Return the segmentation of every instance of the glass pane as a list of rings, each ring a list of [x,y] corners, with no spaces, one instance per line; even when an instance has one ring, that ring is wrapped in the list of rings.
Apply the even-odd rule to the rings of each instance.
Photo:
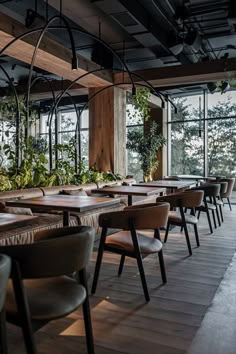
[[[236,118],[230,118],[229,119],[209,120],[208,123],[208,175],[234,176],[235,176],[236,170]],[[223,110],[228,108],[222,107],[222,111]]]
[[[230,91],[223,94],[219,93],[219,92],[212,94],[208,94],[208,118],[220,117],[221,118],[223,117],[236,116],[236,91]]]
[[[170,120],[173,121],[178,121],[187,120],[198,119],[196,120],[203,118],[203,106],[204,102],[203,97],[203,92],[202,94],[183,97],[179,97],[171,98],[177,109],[177,112],[174,111],[174,107],[172,105],[171,108],[171,115]]]
[[[80,137],[81,135],[81,155],[84,160],[85,165],[88,167],[89,163],[88,158],[89,160],[89,131],[82,131]]]
[[[171,175],[180,174],[188,174],[203,175],[204,171],[204,162],[203,139],[203,135],[202,122],[190,122],[186,123],[172,123],[171,126]]]
[[[81,129],[88,129],[89,125],[89,117],[88,110],[84,110],[81,117]]]
[[[143,173],[141,167],[141,163],[140,158],[138,153],[134,152],[131,151],[127,149],[127,175],[133,175],[137,182],[142,181],[143,181]],[[143,126],[138,126],[140,127],[128,128],[127,127],[127,131],[130,130],[139,129],[143,130]]]
[[[59,131],[68,131],[75,130],[76,126],[77,118],[75,111],[71,111],[73,112],[65,112],[61,113],[61,126],[59,127]]]
[[[143,120],[142,116],[141,115],[138,111],[132,104],[127,104],[126,107],[126,124],[127,126],[132,125],[142,124]]]

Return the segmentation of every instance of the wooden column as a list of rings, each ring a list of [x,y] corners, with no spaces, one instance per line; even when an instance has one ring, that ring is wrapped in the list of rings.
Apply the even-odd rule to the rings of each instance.
[[[90,166],[96,165],[97,169],[104,171],[110,170],[114,172],[124,175],[126,174],[126,99],[126,92],[123,90],[116,87],[110,87],[95,96],[89,103],[89,162]],[[96,93],[102,89],[100,88],[89,88],[89,97],[93,96]]]
[[[158,124],[160,133],[165,137],[167,142],[167,109],[163,109],[158,107],[159,108],[151,108],[150,113],[150,119],[155,121]],[[159,166],[156,172],[154,173],[153,178],[154,180],[161,179],[162,177],[167,175],[167,143],[166,141],[166,145],[162,146],[164,147],[158,150],[157,157],[159,162]]]

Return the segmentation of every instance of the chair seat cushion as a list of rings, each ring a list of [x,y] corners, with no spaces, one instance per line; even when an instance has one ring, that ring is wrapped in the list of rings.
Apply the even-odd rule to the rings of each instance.
[[[221,206],[225,205],[224,204],[222,200],[217,200],[217,205]]]
[[[208,202],[207,205],[208,209],[211,210],[216,210],[216,206],[213,204]],[[201,211],[206,212],[206,208],[205,205],[201,205],[201,206],[196,208],[196,210],[200,210]]]
[[[182,224],[182,219],[180,214],[174,211],[170,211],[168,215],[168,220],[170,223],[173,222]],[[197,224],[198,222],[198,221],[197,217],[192,215],[188,214],[185,213],[185,220],[187,224]]]
[[[142,231],[142,233],[138,233],[138,239],[141,253],[144,254],[148,254],[155,253],[159,252],[162,248],[162,244],[159,240],[154,238],[153,235],[153,231],[152,233],[147,231]],[[128,231],[121,231],[107,237],[106,240],[106,245],[112,246],[129,251],[134,251],[133,243],[130,232]]]
[[[51,320],[63,317],[72,312],[82,304],[86,297],[86,292],[85,288],[77,283],[77,281],[72,278],[65,276],[60,277],[28,280],[24,280],[24,284],[27,296],[32,320],[38,321]],[[9,320],[14,322],[17,317],[17,309],[15,301],[14,292],[11,279],[9,280],[6,301],[6,310]]]
[[[216,210],[216,206],[215,205],[211,203],[207,203],[208,209],[212,210]]]

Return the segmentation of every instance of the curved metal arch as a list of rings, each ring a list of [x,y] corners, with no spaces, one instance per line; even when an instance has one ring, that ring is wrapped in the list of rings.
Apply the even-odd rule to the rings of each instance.
[[[126,70],[128,72],[133,89],[134,92],[135,90],[135,84],[129,70],[128,66],[118,53],[116,53],[114,49],[100,38],[88,32],[74,28],[69,26],[70,30],[73,31],[89,36],[89,37],[94,39],[102,44],[113,53],[113,54],[121,63]],[[22,39],[30,35],[44,30],[44,26],[40,28],[31,30],[16,37],[3,47],[0,51],[0,56],[13,44],[17,41]],[[62,30],[63,30],[67,27],[59,26],[48,26],[47,29]]]
[[[71,44],[73,57],[73,62],[76,58],[77,61],[74,39],[71,28],[70,27],[66,19],[65,18],[58,15],[56,15],[51,18],[43,28],[36,43],[33,54],[30,67],[29,73],[27,90],[26,101],[26,122],[28,125],[29,113],[29,103],[31,86],[32,76],[35,61],[39,46],[47,30],[50,29],[50,25],[54,22],[59,19],[63,21],[65,25],[65,28],[68,32]]]
[[[2,70],[4,74],[7,78],[10,86],[13,92],[16,103],[16,148],[15,146],[16,152],[16,166],[18,171],[19,165],[19,161],[20,153],[19,155],[20,137],[20,117],[19,100],[18,95],[15,87],[9,75],[2,65],[0,65],[0,69]]]
[[[54,111],[57,107],[64,94],[66,94],[73,85],[81,79],[93,73],[106,70],[115,71],[119,71],[120,73],[120,69],[118,68],[113,68],[109,69],[99,68],[100,69],[95,69],[80,76],[79,76],[75,79],[61,92],[57,98],[56,103],[52,110],[52,116]],[[147,87],[151,89],[152,89],[154,95],[156,95],[160,98],[163,103],[164,101],[164,99],[163,99],[161,94],[155,89],[155,87],[146,80],[144,79],[139,75],[130,71],[131,76],[133,75],[138,77],[142,79],[148,86]],[[123,83],[119,83],[119,85],[114,85],[117,86],[125,84],[131,84],[129,83],[125,83],[121,82]],[[138,86],[145,86],[138,83],[135,84]],[[112,85],[109,85],[105,87],[112,87]],[[48,123],[51,124],[51,122]]]
[[[114,87],[126,84],[130,84],[127,82],[123,83],[123,82],[121,83],[115,83],[108,86],[104,87],[100,90],[98,91],[89,98],[87,102],[83,105],[80,111],[80,119],[81,117],[81,116],[84,110],[92,99],[99,94],[107,89],[111,87]],[[138,83],[137,84],[137,85],[143,87],[150,88],[149,86],[144,84]],[[158,95],[157,97],[159,97]]]
[[[42,80],[46,81],[48,84],[51,92],[52,94],[53,102],[54,106],[56,102],[56,98],[54,90],[50,81],[48,78],[42,75],[35,77],[34,79],[31,83],[31,87],[29,88],[32,88],[37,81]],[[52,113],[51,114],[51,110],[50,109],[48,116],[48,118],[47,123],[49,127],[49,162],[50,172],[52,168],[52,136],[51,127],[49,126],[49,122],[51,121],[50,117]]]

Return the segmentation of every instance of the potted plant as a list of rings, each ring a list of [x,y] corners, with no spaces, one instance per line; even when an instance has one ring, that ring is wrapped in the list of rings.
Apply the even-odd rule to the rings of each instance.
[[[136,90],[136,95],[132,97],[131,104],[132,102],[132,108],[127,110],[127,114],[130,122],[134,121],[137,125],[127,131],[127,142],[126,146],[128,150],[139,154],[139,157],[145,181],[152,180],[152,176],[158,167],[159,163],[157,157],[157,153],[158,149],[162,147],[166,142],[166,140],[160,132],[159,133],[158,124],[154,121],[150,121],[150,110],[149,106],[150,90],[146,88],[140,88]],[[144,125],[147,127],[144,130]]]
[[[144,130],[139,129],[135,129],[128,131],[127,136],[127,148],[134,152],[138,153],[140,158],[142,171],[143,171],[145,181],[152,180],[152,176],[158,167],[159,163],[157,157],[157,153],[158,149],[162,147],[166,143],[166,139],[159,133],[158,128],[158,124],[154,121],[150,122],[148,133],[144,134]]]

